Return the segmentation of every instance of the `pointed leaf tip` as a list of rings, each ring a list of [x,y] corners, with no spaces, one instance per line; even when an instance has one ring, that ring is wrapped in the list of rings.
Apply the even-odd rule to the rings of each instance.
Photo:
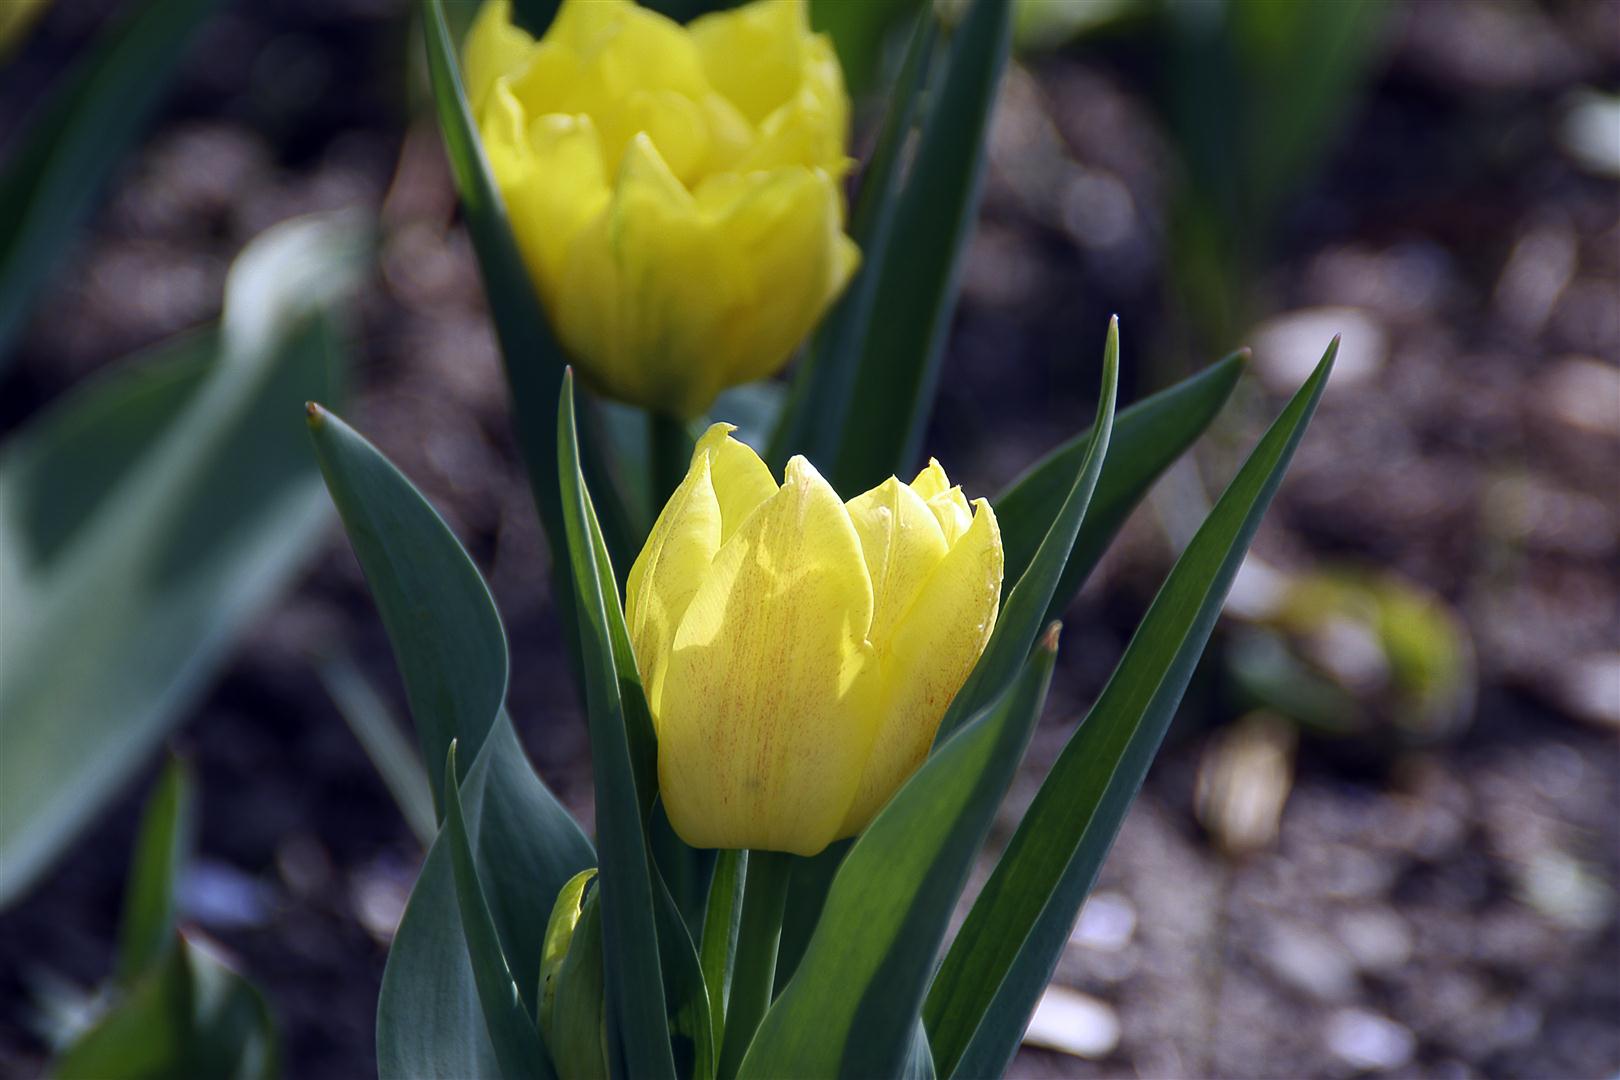
[[[1045,630],[1040,641],[1040,648],[1045,651],[1055,653],[1058,648],[1062,627],[1061,621],[1053,620]]]
[[[305,401],[306,422],[313,428],[317,428],[324,422],[325,410],[317,403],[313,401]]]

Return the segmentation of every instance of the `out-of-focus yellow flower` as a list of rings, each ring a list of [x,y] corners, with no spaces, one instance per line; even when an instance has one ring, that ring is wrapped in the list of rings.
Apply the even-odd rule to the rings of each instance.
[[[730,425],[716,424],[699,440],[688,474],[667,503],[629,576],[626,610],[629,629],[657,732],[660,788],[671,823],[687,842],[700,847],[757,848],[813,855],[834,839],[857,834],[926,756],[944,712],[977,661],[995,624],[1003,572],[1003,550],[995,516],[986,499],[969,503],[934,460],[909,486],[893,478],[844,504],[808,460],[795,456],[780,487],[753,449],[729,437]]]
[[[4,58],[21,39],[26,32],[45,10],[49,0],[0,0],[0,58]]]
[[[463,47],[467,89],[493,173],[547,314],[583,374],[602,392],[648,408],[690,417],[704,411],[722,389],[778,371],[841,289],[858,263],[858,249],[843,232],[844,210],[838,183],[845,171],[849,104],[831,41],[810,31],[805,0],[765,0],[699,18],[685,27],[626,0],[566,0],[539,42],[511,23],[509,0],[486,0]]]

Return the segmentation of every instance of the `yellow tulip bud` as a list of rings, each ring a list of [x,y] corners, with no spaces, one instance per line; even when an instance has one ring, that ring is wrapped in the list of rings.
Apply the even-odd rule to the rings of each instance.
[[[683,417],[701,414],[724,388],[777,372],[845,284],[858,263],[858,250],[846,235],[840,181],[847,168],[848,99],[830,39],[810,31],[806,0],[764,0],[699,18],[686,27],[626,0],[566,0],[539,42],[512,24],[509,0],[486,0],[464,44],[465,81],[486,154],[544,308],[583,376],[606,395]]]
[[[909,485],[893,478],[845,504],[808,461],[796,456],[779,486],[753,450],[730,437],[731,425],[715,424],[698,443],[687,475],[665,506],[629,575],[625,615],[657,732],[659,781],[670,821],[685,841],[699,847],[754,848],[813,855],[835,839],[857,834],[925,758],[946,709],[982,653],[997,618],[1004,555],[994,512],[984,498],[970,504],[934,461]]]

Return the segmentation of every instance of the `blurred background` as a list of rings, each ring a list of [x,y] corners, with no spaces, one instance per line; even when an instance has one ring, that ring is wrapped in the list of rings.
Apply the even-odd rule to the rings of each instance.
[[[988,181],[927,445],[973,495],[994,493],[1090,417],[1107,316],[1123,323],[1122,401],[1135,400],[1246,344],[1251,369],[1213,430],[1138,511],[1069,612],[1053,701],[1003,816],[1003,841],[1052,757],[1097,693],[1168,567],[1257,434],[1338,332],[1344,347],[1321,408],[1231,596],[1227,613],[1012,1069],[1015,1076],[1620,1076],[1620,97],[1620,4],[1605,0],[1026,0],[993,123]],[[58,258],[34,261],[0,378],[0,441],[113,361],[219,317],[230,261],[267,226],[313,211],[352,209],[379,229],[376,252],[338,318],[349,358],[343,412],[429,495],[488,576],[513,641],[512,714],[539,772],[582,821],[591,822],[589,747],[551,614],[544,547],[509,428],[504,387],[478,275],[423,88],[420,38],[405,0],[239,0],[203,6],[174,64],[143,74],[156,103]],[[403,714],[403,690],[349,545],[328,518],[311,553],[195,695],[171,741],[199,778],[199,851],[182,888],[183,918],[264,990],[279,1025],[287,1076],[350,1077],[374,1073],[373,1020],[384,956],[423,850],[352,727],[357,712]],[[0,1074],[36,1074],[77,995],[107,977],[138,809],[160,765],[156,758],[0,919]],[[0,165],[12,170],[74,66],[144,6],[136,0],[0,0]],[[843,29],[852,86],[877,100],[893,49]],[[835,28],[859,4],[832,0],[816,16]]]

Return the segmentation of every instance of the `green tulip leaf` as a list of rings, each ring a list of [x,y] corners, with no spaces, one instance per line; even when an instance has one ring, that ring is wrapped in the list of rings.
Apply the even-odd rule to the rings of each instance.
[[[271,1080],[280,1074],[278,1042],[270,1012],[261,993],[213,952],[181,935],[170,943],[157,967],[147,972],[61,1054],[48,1073],[58,1080],[148,1080],[152,1077],[233,1077],[242,1080]]]
[[[568,881],[596,861],[588,840],[530,767],[504,710],[497,718],[459,789],[467,834],[474,851],[476,872],[517,990],[526,1004],[537,1007],[546,909]],[[422,867],[390,949],[378,1003],[377,1054],[380,1076],[500,1077],[501,1072],[483,1012],[462,921],[449,839],[441,831]]]
[[[775,978],[775,989],[778,994],[796,969],[823,910],[827,893],[837,872],[853,841],[848,838],[835,841],[817,856],[795,860],[781,929]]]
[[[1011,688],[935,751],[857,839],[838,871],[815,931],[796,972],[764,1017],[739,1071],[740,1077],[817,1076],[887,1077],[901,1072],[909,1058],[918,1071],[915,1031],[933,963],[974,860],[1025,749],[1044,702],[1055,656],[1057,629],[1054,624]]]
[[[833,40],[851,96],[860,96],[872,90],[877,80],[884,56],[886,39],[905,19],[926,7],[921,0],[865,0],[856,4],[845,0],[810,0],[810,23],[816,31],[827,33]]]
[[[453,533],[423,496],[369,441],[323,407],[311,402],[307,410],[315,456],[367,580],[399,665],[430,786],[443,797],[442,766],[452,740],[460,743],[464,762],[472,762],[505,699],[509,661],[505,634],[487,585]]]
[[[669,1030],[677,1075],[686,1080],[712,1080],[716,1074],[718,1040],[717,1027],[711,1007],[704,969],[678,905],[661,879],[656,879],[656,921],[665,998],[669,1009]]]
[[[535,1014],[544,929],[543,911],[567,881],[596,860],[589,842],[531,768],[503,706],[508,659],[505,636],[486,585],[453,533],[422,495],[377,449],[336,416],[317,406],[311,410],[311,433],[324,474],[390,635],[425,753],[433,746],[480,747],[458,789],[481,895],[527,1016]],[[498,1056],[485,1021],[463,921],[450,842],[442,830],[425,860],[390,950],[378,1006],[377,1049],[381,1075],[499,1076]]]
[[[1005,1068],[1049,979],[1084,900],[1157,751],[1220,612],[1225,596],[1325,387],[1337,347],[1336,339],[1315,371],[1263,437],[1173,568],[1102,694],[1058,758],[941,965],[930,992],[925,1018],[941,1074],[954,1077],[997,1075]]]
[[[650,739],[651,728],[639,682],[626,677],[622,658],[630,652],[617,590],[580,464],[571,374],[564,377],[558,412],[557,450],[569,557],[575,584],[595,785],[600,864],[599,871],[610,1025],[629,1076],[654,1078],[675,1076],[662,980],[646,970],[659,962],[654,889],[645,820],[651,806],[656,773],[646,769],[647,749],[638,752],[631,739]]]
[[[701,941],[701,963],[712,1014],[712,1026],[717,1042],[723,1037],[725,1012],[729,996],[732,972],[737,950],[747,858],[747,851],[726,850],[719,853],[710,882]]]
[[[8,164],[0,176],[0,370],[11,356],[10,346],[27,319],[40,289],[52,280],[50,268],[75,247],[72,238],[121,159],[143,131],[179,67],[181,55],[217,0],[151,0],[122,23],[109,27],[35,117],[21,139],[12,146]]]
[[[556,1075],[550,1066],[534,1023],[506,956],[478,875],[473,847],[462,808],[455,764],[457,744],[452,740],[447,754],[445,808],[444,834],[448,839],[458,912],[484,1020],[503,1077],[507,1080],[548,1080]]]
[[[1073,477],[1050,526],[1030,562],[1006,596],[991,637],[976,666],[948,708],[936,737],[936,746],[944,742],[974,712],[1000,693],[1022,667],[1039,631],[1083,523],[1109,451],[1117,393],[1119,343],[1118,318],[1111,319],[1104,348],[1102,382],[1094,426],[1095,437],[1089,440],[1081,466]]]
[[[957,290],[961,261],[975,220],[984,168],[989,119],[1009,47],[1012,5],[1000,0],[973,0],[961,23],[952,31],[941,82],[926,115],[892,225],[872,305],[882,316],[872,320],[861,342],[861,355],[840,447],[830,475],[838,492],[860,492],[914,464],[931,404]]]
[[[176,893],[181,873],[191,851],[193,786],[187,767],[180,759],[171,757],[145,807],[138,834],[121,917],[116,977],[119,984],[130,987],[147,972],[154,969],[174,941],[176,926]]]
[[[253,1080],[278,1074],[276,1032],[263,998],[256,989],[209,950],[175,932],[175,894],[191,851],[193,786],[186,765],[171,756],[143,812],[125,895],[115,981],[99,1012],[60,1054],[48,1073],[54,1077],[105,1080],[140,1080],[160,1076],[229,1076]]]
[[[430,782],[418,754],[379,693],[349,656],[338,651],[319,660],[317,671],[330,697],[388,788],[407,823],[424,848],[432,844],[437,834],[438,824]]]
[[[845,292],[823,320],[796,372],[791,395],[770,439],[765,459],[778,476],[791,456],[800,452],[813,461],[835,462],[852,395],[864,341],[870,331],[879,284],[890,247],[902,189],[902,151],[919,115],[937,38],[938,21],[929,14],[919,18],[871,158],[863,172],[850,222],[850,235],[861,251],[861,264]]]
[[[1061,616],[1128,516],[1160,475],[1198,438],[1224,405],[1244,368],[1246,353],[1232,354],[1191,377],[1119,412],[1112,432],[1111,447],[1077,537],[1046,612],[1051,619]],[[1090,449],[1092,430],[1088,429],[1054,449],[1021,476],[994,502],[1004,547],[1007,582],[1020,580],[1050,528]]]
[[[161,347],[80,386],[0,448],[0,772],[0,907],[16,898],[140,767],[225,661],[236,638],[284,587],[313,551],[330,513],[297,418],[304,399],[336,394],[341,364],[332,313],[360,272],[367,244],[352,222],[327,217],[280,224],[250,244],[229,272],[221,327]]]

